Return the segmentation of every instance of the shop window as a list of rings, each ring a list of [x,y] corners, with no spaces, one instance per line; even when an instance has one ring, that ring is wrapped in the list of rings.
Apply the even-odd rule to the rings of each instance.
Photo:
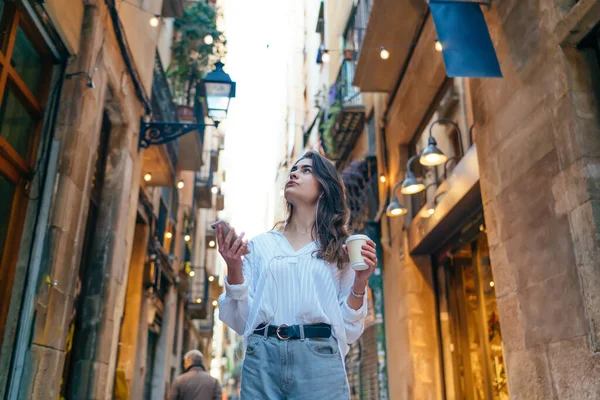
[[[502,334],[500,327],[494,281],[490,261],[488,244],[482,217],[478,216],[461,235],[436,256],[436,293],[439,313],[438,324],[446,399],[482,399],[509,400],[506,369],[503,352]]]

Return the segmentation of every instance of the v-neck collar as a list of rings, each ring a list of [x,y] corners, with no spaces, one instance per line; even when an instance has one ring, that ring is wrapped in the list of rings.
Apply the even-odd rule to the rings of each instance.
[[[301,253],[316,243],[314,240],[310,242],[301,248],[297,250],[294,250],[291,244],[288,239],[282,232],[275,230],[271,231],[281,236],[285,242],[288,248],[293,254],[297,254]]]

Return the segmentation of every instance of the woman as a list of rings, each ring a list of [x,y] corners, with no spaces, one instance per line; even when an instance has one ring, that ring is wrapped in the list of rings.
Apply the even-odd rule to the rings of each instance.
[[[233,228],[225,238],[222,228],[218,228],[217,236],[220,253],[227,264],[228,274],[225,280],[226,291],[219,299],[220,319],[246,339],[246,356],[243,364],[241,392],[242,399],[349,399],[348,384],[344,367],[344,358],[351,344],[362,335],[367,312],[366,289],[367,282],[377,263],[375,244],[370,240],[362,251],[369,269],[356,272],[348,266],[347,250],[344,243],[348,235],[346,228],[348,217],[343,183],[333,164],[316,152],[308,152],[292,167],[285,188],[285,197],[289,216],[282,227],[258,236],[248,243],[243,240],[243,232],[235,241]]]

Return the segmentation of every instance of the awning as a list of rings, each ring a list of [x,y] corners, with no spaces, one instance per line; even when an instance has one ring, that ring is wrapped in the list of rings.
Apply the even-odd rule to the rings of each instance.
[[[442,45],[442,53],[448,77],[503,77],[496,54],[480,5],[474,2],[450,0],[431,0],[429,5],[439,40]]]
[[[359,87],[362,92],[392,92],[407,58],[410,54],[413,40],[415,40],[427,14],[427,5],[426,1],[404,0],[377,0],[373,4],[369,21],[358,59],[353,85]],[[386,61],[380,58],[380,50],[382,46],[389,50],[390,56]]]

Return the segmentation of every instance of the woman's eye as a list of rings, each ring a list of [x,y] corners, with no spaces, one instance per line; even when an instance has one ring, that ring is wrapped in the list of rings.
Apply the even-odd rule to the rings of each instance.
[[[302,171],[305,172],[309,172],[310,174],[311,170],[312,169],[306,168]]]

